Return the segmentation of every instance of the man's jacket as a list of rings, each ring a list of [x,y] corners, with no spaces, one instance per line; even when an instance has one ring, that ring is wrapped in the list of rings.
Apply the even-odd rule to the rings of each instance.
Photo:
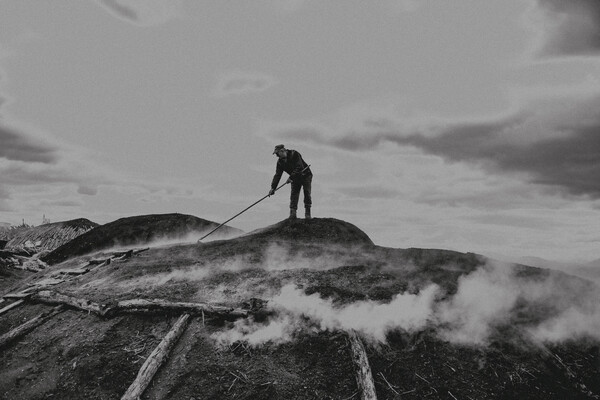
[[[276,189],[284,171],[290,175],[290,179],[294,182],[301,182],[304,178],[312,175],[310,168],[307,168],[308,164],[303,159],[298,151],[287,149],[287,158],[278,160],[276,166],[276,171],[271,184],[272,189]]]

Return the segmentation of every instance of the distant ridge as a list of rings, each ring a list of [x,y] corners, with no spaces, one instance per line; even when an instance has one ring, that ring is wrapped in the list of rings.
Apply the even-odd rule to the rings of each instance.
[[[195,234],[199,235],[219,225],[214,222],[208,221],[194,216],[175,213],[168,214],[156,214],[127,217],[97,227],[56,249],[41,259],[46,263],[55,264],[66,260],[70,258],[118,246],[131,246],[142,245],[161,240],[184,240],[187,236]],[[244,233],[240,229],[224,226],[218,230],[218,236],[232,237]]]
[[[72,220],[46,224],[30,228],[19,232],[6,243],[5,250],[10,251],[27,251],[36,253],[42,251],[51,251],[55,249],[99,225],[98,224],[83,218]]]

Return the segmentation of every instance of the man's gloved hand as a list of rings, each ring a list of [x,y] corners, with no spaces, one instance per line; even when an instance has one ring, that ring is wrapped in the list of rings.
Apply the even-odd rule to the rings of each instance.
[[[269,193],[267,194],[270,196],[275,194],[275,189],[270,189]]]
[[[286,184],[294,182],[293,181],[291,177],[290,177],[289,177],[286,182]]]

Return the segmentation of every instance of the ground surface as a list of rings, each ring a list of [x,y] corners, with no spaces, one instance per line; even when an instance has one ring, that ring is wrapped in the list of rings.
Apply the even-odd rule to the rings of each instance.
[[[154,247],[135,256],[111,262],[47,288],[109,306],[120,300],[136,298],[208,303],[248,308],[260,299],[269,300],[264,309],[274,305],[282,289],[295,287],[307,312],[293,318],[295,329],[258,341],[251,335],[221,341],[222,335],[258,326],[277,328],[275,323],[290,316],[281,311],[236,321],[213,317],[194,317],[142,399],[359,399],[347,337],[343,325],[329,325],[325,318],[317,319],[313,306],[330,307],[339,314],[357,304],[384,305],[394,301],[398,295],[417,295],[433,284],[440,288],[434,304],[441,305],[456,298],[464,279],[486,269],[487,260],[477,255],[437,250],[384,248],[377,246],[356,226],[332,218],[283,222],[230,240]],[[562,306],[523,299],[510,309],[511,320],[495,324],[485,344],[453,343],[439,334],[444,322],[428,321],[414,328],[390,326],[383,341],[370,340],[355,322],[366,348],[379,399],[585,399],[600,394],[600,344],[593,337],[534,345],[523,328],[559,313]],[[6,345],[0,352],[0,399],[119,399],[135,378],[140,366],[177,320],[177,314],[99,316],[68,308],[23,337]],[[581,280],[535,268],[514,265],[512,274],[521,286],[549,280],[561,281],[552,294],[573,306],[581,294],[596,296],[596,287]],[[111,252],[101,251],[83,256],[72,256],[40,273],[4,269],[0,275],[1,293],[15,292],[60,271],[77,269],[93,260],[108,258]],[[28,302],[0,316],[0,336],[54,306]],[[373,310],[373,325],[380,318]],[[361,318],[358,308],[352,317]],[[7,299],[0,308],[12,302]]]

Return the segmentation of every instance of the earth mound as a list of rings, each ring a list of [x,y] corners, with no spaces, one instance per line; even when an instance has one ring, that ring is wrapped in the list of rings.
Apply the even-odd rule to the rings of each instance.
[[[372,246],[374,244],[367,234],[354,225],[344,221],[332,218],[314,218],[309,220],[303,219],[286,219],[268,227],[253,231],[239,238],[240,241],[245,240],[259,241],[270,240],[278,240],[302,242],[310,242],[324,244],[365,245]]]
[[[117,247],[145,245],[153,242],[162,241],[184,240],[192,235],[199,235],[217,227],[217,223],[198,218],[194,216],[175,213],[169,214],[157,214],[127,217],[97,227],[67,243],[41,258],[45,262],[52,265],[66,260],[73,257],[91,253],[97,251]],[[222,226],[217,233],[223,237],[239,235],[243,231],[228,226]]]
[[[21,231],[7,242],[4,248],[7,251],[37,253],[43,251],[51,251],[79,236],[98,226],[98,224],[83,218],[72,220],[46,224],[34,227]]]

